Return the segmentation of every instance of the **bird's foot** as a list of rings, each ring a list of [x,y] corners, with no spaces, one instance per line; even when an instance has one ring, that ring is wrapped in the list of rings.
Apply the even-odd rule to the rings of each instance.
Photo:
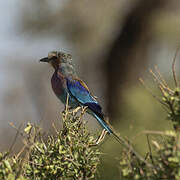
[[[107,133],[108,133],[104,128],[102,132],[100,135],[96,140],[94,144],[90,144],[90,146],[96,146],[100,144],[104,139]]]

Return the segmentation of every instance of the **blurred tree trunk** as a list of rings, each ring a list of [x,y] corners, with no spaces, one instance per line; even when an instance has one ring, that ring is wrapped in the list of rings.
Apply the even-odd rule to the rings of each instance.
[[[123,92],[126,88],[131,86],[133,83],[137,83],[140,74],[144,68],[147,63],[147,52],[148,46],[151,40],[151,30],[149,22],[152,20],[153,15],[167,4],[168,1],[164,0],[139,0],[126,17],[123,26],[121,23],[119,29],[119,33],[111,48],[106,60],[107,80],[107,87],[108,107],[109,116],[111,121],[115,121],[119,117],[121,109],[124,103],[123,96],[122,98]]]

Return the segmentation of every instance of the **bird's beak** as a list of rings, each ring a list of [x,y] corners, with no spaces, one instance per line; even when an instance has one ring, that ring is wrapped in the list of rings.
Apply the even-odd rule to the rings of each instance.
[[[47,62],[47,63],[51,60],[47,57],[41,59],[38,61],[43,62]]]

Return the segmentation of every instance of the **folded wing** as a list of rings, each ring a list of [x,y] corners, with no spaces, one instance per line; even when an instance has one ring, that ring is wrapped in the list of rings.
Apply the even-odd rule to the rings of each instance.
[[[102,112],[102,108],[101,107],[96,100],[91,94],[86,84],[82,81],[78,79],[67,79],[67,88],[71,96],[73,96],[81,105],[88,106],[88,107],[92,112],[92,114],[98,121],[102,126],[105,129],[110,133],[114,132],[112,130],[104,120],[104,116]]]
[[[67,79],[67,87],[70,94],[81,104],[85,106],[88,106],[91,110],[99,115],[102,115],[102,109],[101,107],[93,96],[91,95],[87,86],[82,80],[76,79]]]

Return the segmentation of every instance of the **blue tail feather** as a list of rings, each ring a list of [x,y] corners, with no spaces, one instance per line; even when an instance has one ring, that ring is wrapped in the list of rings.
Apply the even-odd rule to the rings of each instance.
[[[93,115],[104,129],[108,131],[108,133],[112,134],[114,132],[112,130],[104,120],[94,113],[93,114]]]

